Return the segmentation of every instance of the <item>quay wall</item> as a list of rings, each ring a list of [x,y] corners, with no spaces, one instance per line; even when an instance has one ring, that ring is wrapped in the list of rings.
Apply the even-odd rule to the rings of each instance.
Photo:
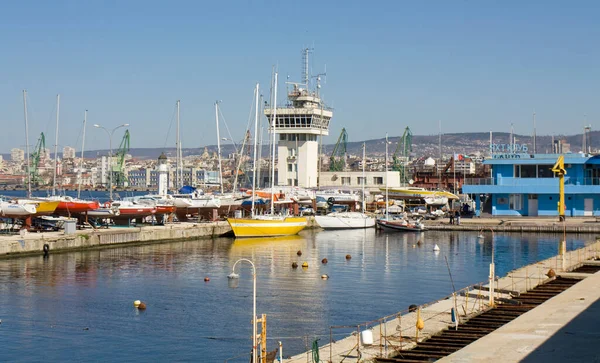
[[[44,250],[44,245],[48,245],[49,253],[87,249],[100,248],[109,246],[139,244],[218,237],[231,231],[230,225],[225,221],[206,223],[187,223],[171,224],[164,226],[150,226],[104,229],[82,230],[72,234],[65,234],[61,232],[35,233],[27,233],[23,235],[0,236],[0,258],[37,254],[42,254]]]

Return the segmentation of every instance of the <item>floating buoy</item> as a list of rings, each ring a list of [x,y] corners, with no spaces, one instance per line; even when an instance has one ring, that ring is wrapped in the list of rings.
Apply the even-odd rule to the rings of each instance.
[[[420,239],[417,241],[417,245],[421,245],[421,243],[422,243]]]
[[[146,304],[143,302],[141,302],[137,308],[141,310],[145,310],[146,308]]]
[[[479,239],[484,239],[484,235],[480,234],[478,236]]]
[[[409,312],[412,312],[417,311],[417,307],[418,309],[417,305],[413,304],[412,303],[409,307]]]
[[[300,256],[302,255],[302,251],[298,250],[300,251],[297,251],[297,255]]]
[[[352,258],[350,254],[348,254],[345,256],[346,260],[350,260]]]
[[[440,251],[440,249],[438,245],[436,244],[435,243],[433,250],[434,251]]]
[[[296,269],[298,266],[299,265],[295,262],[293,262],[291,266],[293,269]]]
[[[205,277],[204,280],[205,282],[209,282],[210,280],[210,278],[209,277]]]
[[[308,266],[308,262],[303,262],[302,266],[303,268],[307,268]]]
[[[323,258],[321,262],[323,263],[321,264],[327,264],[328,263],[328,259],[327,258]]]
[[[328,279],[330,277],[326,274],[324,274],[320,276],[322,277],[320,278],[324,279]]]
[[[550,278],[552,278],[556,276],[556,274],[554,270],[552,269],[551,269],[547,272],[546,276]]]
[[[133,306],[137,308],[141,303],[141,301],[139,300],[135,300],[133,304],[135,305]]]

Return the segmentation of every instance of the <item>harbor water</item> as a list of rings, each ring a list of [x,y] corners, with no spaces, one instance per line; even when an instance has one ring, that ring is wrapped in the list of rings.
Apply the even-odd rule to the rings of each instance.
[[[0,339],[3,343],[0,361],[195,361],[220,362],[239,355],[232,362],[248,362],[250,350],[252,303],[252,275],[250,264],[240,263],[235,267],[241,278],[232,281],[227,278],[235,262],[241,258],[251,259],[257,266],[257,314],[267,314],[268,350],[275,350],[278,341],[282,342],[285,356],[301,353],[317,338],[322,345],[329,341],[329,326],[334,325],[355,325],[404,310],[411,304],[420,304],[436,300],[452,292],[446,257],[456,289],[487,280],[492,252],[492,235],[488,231],[481,240],[476,232],[383,233],[372,229],[357,231],[305,231],[295,237],[242,240],[224,238],[115,248],[0,260]],[[497,234],[493,237],[497,275],[502,276],[514,269],[556,255],[561,235]],[[571,250],[585,245],[593,237],[582,235],[567,235],[567,248]],[[133,302],[138,299],[146,303],[147,310],[134,309]],[[308,268],[291,268],[292,262],[308,262]],[[440,248],[439,253],[432,250],[436,243]],[[329,259],[327,264],[320,263],[323,258]]]

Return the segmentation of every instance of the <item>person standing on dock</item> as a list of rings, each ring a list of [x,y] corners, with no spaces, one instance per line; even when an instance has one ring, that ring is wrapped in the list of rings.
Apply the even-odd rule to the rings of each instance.
[[[450,225],[454,224],[454,214],[451,210],[449,213],[449,224],[452,224]]]
[[[457,209],[454,213],[455,221],[456,221],[456,225],[460,225],[460,213]]]

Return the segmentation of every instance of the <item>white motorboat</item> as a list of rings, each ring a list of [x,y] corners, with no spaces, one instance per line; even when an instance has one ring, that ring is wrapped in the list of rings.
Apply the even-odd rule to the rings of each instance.
[[[330,213],[324,216],[315,215],[315,219],[321,228],[326,229],[351,229],[370,228],[375,226],[375,219],[364,213],[358,212],[333,212],[335,213]]]

